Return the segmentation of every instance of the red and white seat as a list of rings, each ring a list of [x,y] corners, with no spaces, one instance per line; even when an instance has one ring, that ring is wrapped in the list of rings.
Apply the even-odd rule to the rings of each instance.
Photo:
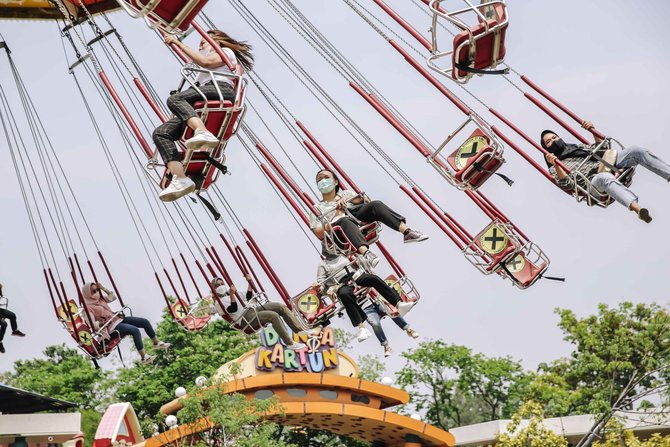
[[[182,34],[186,32],[194,19],[206,4],[208,0],[117,0],[120,6],[133,18],[146,18],[151,27],[158,28],[165,32],[172,34]]]

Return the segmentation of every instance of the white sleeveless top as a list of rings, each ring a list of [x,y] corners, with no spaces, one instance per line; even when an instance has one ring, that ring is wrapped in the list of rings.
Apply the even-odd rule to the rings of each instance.
[[[212,81],[212,75],[208,73],[199,73],[195,81],[202,85]],[[221,47],[222,50],[234,66],[238,63],[234,52],[229,48]],[[231,78],[219,75],[214,75],[214,80],[217,82],[221,82],[233,85]],[[235,73],[231,71],[225,63],[220,66],[213,69],[211,71],[226,73]],[[200,53],[206,56],[215,50],[211,49]]]

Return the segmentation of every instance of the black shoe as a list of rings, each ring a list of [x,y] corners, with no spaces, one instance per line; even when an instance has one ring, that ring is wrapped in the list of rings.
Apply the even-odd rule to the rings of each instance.
[[[4,353],[3,354],[6,352],[4,346],[2,342],[0,342],[0,353]]]
[[[649,210],[645,208],[641,208],[638,214],[639,218],[644,221],[644,222],[649,223],[652,221],[652,217],[650,215]]]
[[[27,335],[19,330],[14,330],[11,335],[14,336],[20,337],[24,337]]]

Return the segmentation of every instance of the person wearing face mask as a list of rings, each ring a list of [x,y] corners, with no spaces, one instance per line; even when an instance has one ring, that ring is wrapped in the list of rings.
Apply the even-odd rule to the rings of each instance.
[[[358,329],[357,339],[360,343],[370,337],[371,333],[365,328],[364,323],[369,322],[383,346],[386,354],[390,355],[391,351],[384,337],[380,338],[379,333],[383,334],[380,323],[379,314],[373,314],[363,309],[354,292],[356,286],[373,289],[398,310],[397,318],[401,318],[416,304],[412,302],[401,302],[399,294],[381,278],[374,273],[358,272],[351,266],[348,258],[339,254],[331,254],[323,250],[323,258],[320,262],[317,271],[317,282],[311,286],[321,291],[321,293],[337,299],[343,306],[353,326]],[[375,310],[381,310],[375,303],[373,306]],[[402,327],[410,328],[403,319],[404,324]],[[365,308],[370,306],[366,303]]]
[[[640,219],[647,223],[651,222],[652,218],[647,208],[641,207],[638,202],[638,196],[627,187],[618,181],[612,173],[608,171],[599,172],[600,161],[596,159],[589,159],[584,162],[594,147],[602,142],[601,138],[596,135],[595,127],[590,121],[584,121],[581,126],[593,134],[595,141],[595,145],[567,144],[554,131],[546,130],[541,133],[541,146],[549,152],[545,157],[550,171],[560,188],[570,191],[572,183],[567,172],[555,162],[559,160],[571,171],[578,169],[587,178],[595,189],[610,196],[616,201],[637,214]],[[619,152],[612,164],[619,169],[629,168],[641,165],[666,180],[670,182],[670,165],[646,149],[638,146],[630,146]],[[588,184],[580,186],[588,188]]]
[[[321,169],[316,176],[317,186],[322,195],[322,200],[314,206],[321,216],[310,213],[310,227],[313,232],[320,240],[324,239],[325,231],[330,231],[333,224],[340,226],[359,254],[366,256],[374,267],[378,262],[378,258],[371,252],[356,220],[364,222],[380,222],[392,229],[403,234],[405,243],[419,242],[428,239],[429,236],[408,227],[405,218],[380,201],[376,200],[371,201],[364,196],[358,196],[354,191],[341,189],[338,177],[335,173],[327,169]],[[327,222],[324,229],[323,221]],[[354,216],[352,218],[346,212]]]
[[[202,95],[192,87],[184,91],[175,93],[168,98],[167,105],[173,115],[169,120],[157,127],[153,133],[153,140],[168,170],[173,176],[169,186],[158,195],[162,201],[173,201],[194,191],[196,187],[195,182],[186,176],[175,142],[180,139],[187,125],[194,130],[194,135],[184,143],[190,149],[213,148],[219,144],[217,137],[207,130],[204,123],[194,110],[193,104],[202,100]],[[175,45],[195,64],[205,69],[225,73],[232,73],[217,52],[203,39],[200,43],[199,51],[189,47],[178,40],[175,36],[167,34],[164,38],[165,45]],[[211,30],[207,32],[221,48],[223,52],[234,66],[240,66],[248,72],[253,68],[254,58],[251,52],[252,48],[249,44],[235,40],[221,30]],[[200,73],[196,81],[201,92],[210,100],[220,100],[219,91],[224,100],[234,101],[235,97],[233,82],[229,77],[214,74],[214,81],[209,73]]]
[[[94,321],[92,325],[96,331],[100,330],[103,336],[107,339],[112,338],[112,333],[116,331],[122,339],[125,335],[132,335],[135,346],[141,358],[141,362],[145,364],[151,363],[155,360],[154,356],[146,354],[140,329],[144,330],[151,339],[155,349],[162,350],[168,349],[171,345],[159,340],[150,322],[145,318],[123,315],[113,311],[108,304],[118,299],[115,293],[107,289],[99,283],[86,283],[81,290],[86,308]]]
[[[211,283],[216,293],[218,301],[212,295],[213,311],[222,316],[227,314],[232,320],[234,324],[241,325],[248,324],[252,329],[257,330],[269,323],[287,347],[293,350],[299,350],[305,348],[305,344],[294,341],[290,333],[286,329],[287,325],[296,335],[304,331],[297,319],[285,304],[269,302],[261,304],[251,304],[250,301],[253,295],[252,278],[248,273],[245,277],[248,283],[248,288],[246,294],[247,307],[240,306],[237,301],[237,291],[234,285],[227,288],[222,278],[214,278]],[[219,304],[219,300],[225,308],[225,313]]]

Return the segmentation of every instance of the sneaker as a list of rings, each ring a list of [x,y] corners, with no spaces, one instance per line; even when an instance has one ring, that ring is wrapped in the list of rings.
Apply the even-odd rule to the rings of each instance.
[[[16,330],[11,333],[12,336],[23,337],[24,337],[27,335],[19,330]]]
[[[171,345],[170,343],[159,341],[159,342],[153,345],[154,349],[159,350],[167,350]]]
[[[408,328],[406,331],[407,335],[414,339],[416,339],[420,336],[418,332],[411,328]]]
[[[369,338],[372,334],[364,327],[360,327],[359,330],[357,337],[357,342],[361,342]]]
[[[141,360],[141,363],[145,365],[146,365],[150,364],[154,362],[156,358],[155,356],[150,355],[146,354]]]
[[[316,327],[305,331],[308,337],[316,337],[320,335],[322,331],[322,328],[320,327]]]
[[[219,143],[219,141],[212,133],[207,130],[196,130],[193,137],[185,141],[185,144],[188,149],[195,150],[212,148],[216,147]]]
[[[392,355],[392,350],[389,344],[385,344],[387,345],[383,345],[384,351],[384,357],[388,357]]]
[[[409,243],[420,242],[425,240],[429,238],[429,236],[420,232],[415,230],[409,229],[404,234],[404,243]]]
[[[648,209],[646,208],[641,208],[638,214],[639,218],[644,221],[644,222],[649,223],[652,221],[652,217],[651,217]]]
[[[292,344],[288,346],[288,348],[294,350],[300,350],[304,348],[306,348],[306,346],[304,343],[298,342],[293,342]]]
[[[370,250],[369,250],[363,255],[373,269],[375,267],[379,264],[379,257],[376,255]]]
[[[1,341],[0,344],[0,353],[3,353],[3,355],[6,351],[3,343]]]
[[[191,178],[186,177],[182,179],[176,179],[176,178],[171,181],[169,186],[159,193],[159,197],[161,201],[168,202],[176,200],[188,194],[192,193],[196,189],[196,185]]]
[[[395,306],[398,310],[398,312],[401,317],[405,315],[413,308],[416,303],[414,302],[400,302]]]

